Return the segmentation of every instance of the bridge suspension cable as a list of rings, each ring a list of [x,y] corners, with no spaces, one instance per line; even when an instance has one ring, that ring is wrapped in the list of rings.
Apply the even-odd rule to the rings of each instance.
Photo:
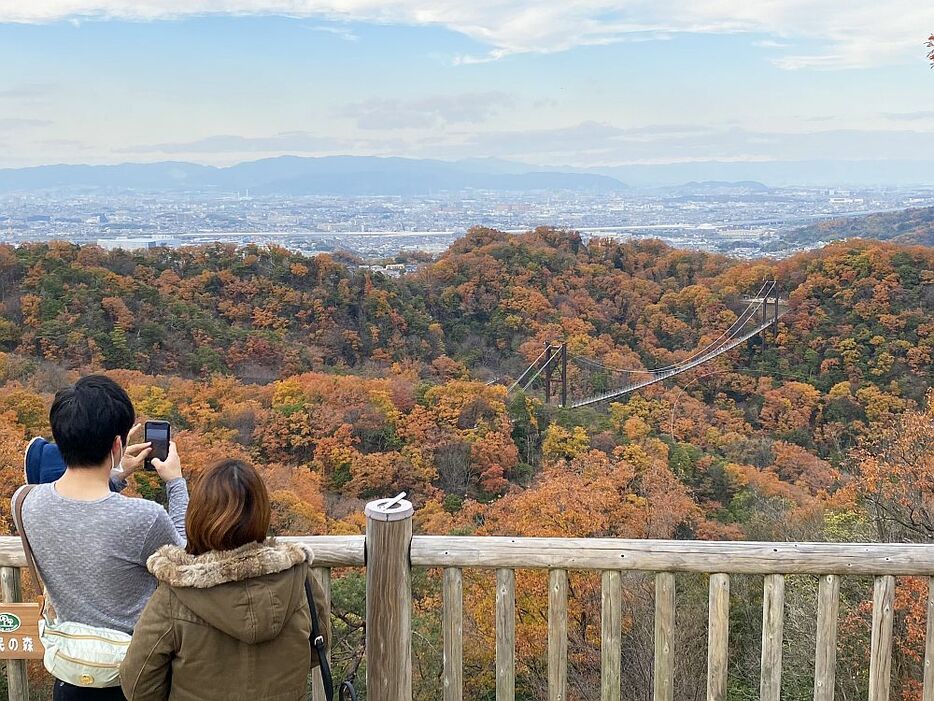
[[[729,327],[716,338],[678,362],[650,369],[634,368],[614,368],[592,359],[568,353],[566,343],[559,346],[548,344],[544,350],[508,388],[508,393],[521,386],[526,391],[542,374],[546,372],[546,402],[549,394],[551,373],[554,369],[559,357],[564,358],[565,368],[567,358],[572,358],[577,363],[608,372],[627,375],[624,386],[568,404],[566,403],[567,385],[566,372],[562,370],[561,386],[562,390],[561,405],[577,408],[607,401],[674,376],[707,362],[728,351],[777,322],[787,309],[779,310],[783,302],[777,295],[777,280],[766,280],[753,298],[747,298],[748,305]],[[774,315],[768,319],[768,306],[774,299]],[[763,310],[761,321],[757,321],[759,309]]]
[[[760,300],[754,304],[750,304],[730,326],[715,339],[706,346],[700,349],[678,362],[663,366],[650,369],[628,368],[613,368],[591,359],[571,354],[569,356],[580,362],[605,370],[621,374],[642,374],[653,375],[673,369],[696,358],[709,352],[717,346],[721,341],[728,342],[734,334],[739,332],[752,315],[758,312],[764,302],[774,290],[776,281],[766,281],[759,290],[754,299]]]
[[[578,408],[610,400],[624,395],[674,376],[698,366],[734,348],[776,322],[786,312],[777,310],[778,298],[776,298],[776,309],[775,316],[771,319],[766,319],[741,332],[733,334],[723,343],[690,360],[663,371],[654,371],[651,377],[629,383],[623,387],[577,401],[570,405],[571,408]],[[759,302],[755,308],[763,303]]]

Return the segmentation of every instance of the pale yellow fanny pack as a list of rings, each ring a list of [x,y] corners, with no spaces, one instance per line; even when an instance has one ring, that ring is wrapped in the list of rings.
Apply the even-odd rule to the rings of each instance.
[[[40,639],[45,649],[43,660],[46,670],[56,678],[76,686],[98,688],[117,686],[120,682],[119,667],[125,656],[132,637],[120,631],[73,622],[53,622],[39,620]]]

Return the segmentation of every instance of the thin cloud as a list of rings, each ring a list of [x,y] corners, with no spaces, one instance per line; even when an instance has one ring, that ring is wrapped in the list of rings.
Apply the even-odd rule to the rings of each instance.
[[[514,98],[505,93],[492,91],[488,92],[451,95],[433,95],[415,99],[375,98],[347,105],[337,111],[337,116],[354,120],[358,128],[368,130],[422,129],[453,124],[480,124],[498,112],[514,104]]]
[[[50,121],[41,119],[15,118],[0,118],[0,130],[8,131],[37,128],[49,126],[54,123]]]
[[[225,153],[276,152],[315,153],[339,147],[341,142],[329,138],[315,135],[306,132],[287,132],[268,136],[253,137],[238,135],[217,135],[186,142],[173,142],[134,146],[119,150],[119,153],[209,154]]]
[[[883,116],[888,119],[894,121],[918,121],[934,119],[934,110],[922,110],[924,111],[919,111],[896,113],[883,113]]]
[[[704,126],[670,132],[666,125],[626,129],[603,123],[585,122],[574,126],[555,129],[489,132],[467,135],[457,144],[431,145],[432,152],[455,158],[470,155],[487,155],[539,163],[568,163],[580,165],[657,162],[757,160],[850,160],[857,154],[865,160],[918,159],[934,152],[934,131],[884,130],[828,130],[804,132],[767,132],[737,128],[712,129]]]
[[[34,100],[48,97],[56,88],[55,84],[47,83],[22,83],[0,89],[0,100]]]
[[[639,0],[549,0],[488,0],[480,3],[457,0],[32,0],[0,3],[0,22],[40,23],[65,20],[112,19],[140,21],[210,15],[275,15],[332,21],[445,27],[491,48],[485,55],[457,57],[456,63],[467,64],[497,60],[516,54],[564,51],[573,47],[645,39],[653,40],[678,34],[726,34],[747,33],[768,36],[759,43],[808,40],[822,49],[815,52],[774,56],[774,65],[787,70],[859,68],[918,59],[927,28],[934,27],[934,3],[915,0],[850,0],[842,6],[839,0],[772,0],[765,2],[734,0],[701,3],[694,0],[657,0],[650,3]],[[762,46],[776,52],[786,51],[787,46]]]
[[[360,37],[347,28],[338,26],[326,25],[313,25],[308,27],[309,30],[333,35],[345,41],[354,42],[358,42]]]

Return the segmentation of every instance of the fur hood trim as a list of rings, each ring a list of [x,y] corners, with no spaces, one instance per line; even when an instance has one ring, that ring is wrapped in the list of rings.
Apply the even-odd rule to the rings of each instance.
[[[312,563],[313,554],[300,544],[267,539],[264,543],[249,543],[230,551],[212,551],[196,556],[188,554],[182,547],[171,545],[163,546],[147,559],[147,567],[156,579],[173,587],[186,587],[204,589],[231,582],[236,582],[285,571],[302,562]]]

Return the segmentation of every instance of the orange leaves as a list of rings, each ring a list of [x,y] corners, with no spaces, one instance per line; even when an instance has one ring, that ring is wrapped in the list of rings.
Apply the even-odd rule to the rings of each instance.
[[[806,488],[812,495],[832,487],[840,475],[828,462],[820,459],[799,446],[781,441],[776,441],[772,446],[774,459],[770,469],[784,481]]]
[[[15,490],[23,481],[23,451],[26,445],[24,438],[22,426],[18,424],[16,417],[12,411],[0,411],[0,492],[3,496],[0,500],[0,535],[9,535],[13,529],[12,517],[10,511],[10,499]]]
[[[868,505],[883,538],[891,540],[911,540],[927,542],[934,534],[934,390],[928,390],[925,409],[903,413],[891,425],[879,428],[877,432],[852,454],[856,470],[855,488],[859,497]]]
[[[101,302],[102,308],[109,314],[114,325],[124,331],[129,331],[133,329],[135,325],[135,318],[128,308],[123,300],[117,297],[104,297]]]
[[[533,488],[506,496],[488,507],[480,534],[498,535],[657,538],[672,538],[678,528],[699,519],[699,511],[685,488],[662,462],[653,462],[649,468],[639,472],[625,460],[613,459],[598,451],[591,451],[568,462],[557,463],[546,469]]]
[[[788,382],[773,390],[769,390],[764,393],[765,402],[760,415],[760,420],[765,427],[776,432],[788,432],[806,428],[810,426],[811,418],[818,405],[821,393],[811,385],[800,382]]]

